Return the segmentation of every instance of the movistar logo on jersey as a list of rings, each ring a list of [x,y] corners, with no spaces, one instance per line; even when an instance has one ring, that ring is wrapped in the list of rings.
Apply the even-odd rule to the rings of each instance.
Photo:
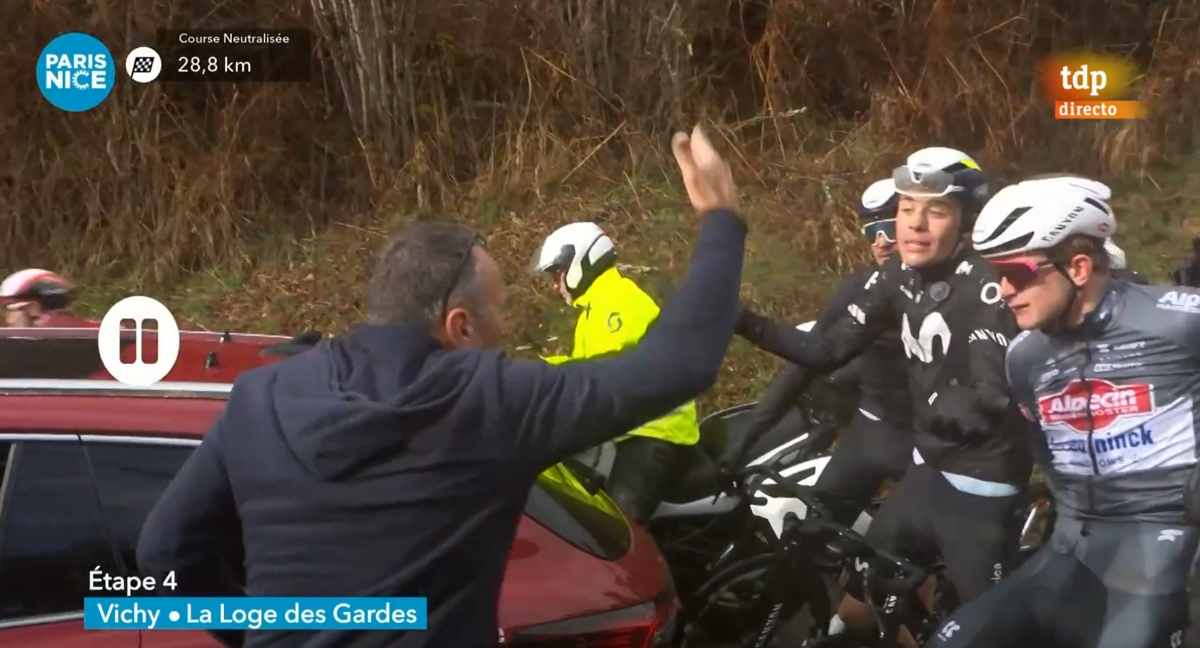
[[[941,314],[936,311],[926,316],[922,322],[917,337],[914,338],[907,313],[902,318],[902,328],[901,335],[907,358],[917,357],[923,363],[932,363],[934,359],[935,342],[940,341],[941,353],[945,356],[951,341],[951,333],[946,322]]]
[[[1042,421],[1048,424],[1062,422],[1082,433],[1107,428],[1123,417],[1147,415],[1154,411],[1153,387],[1148,384],[1116,385],[1108,380],[1073,380],[1059,393],[1043,397],[1038,401]]]

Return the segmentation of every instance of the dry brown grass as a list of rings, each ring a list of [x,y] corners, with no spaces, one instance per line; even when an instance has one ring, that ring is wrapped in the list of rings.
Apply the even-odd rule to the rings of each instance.
[[[0,100],[0,233],[7,242],[2,268],[34,265],[63,267],[86,284],[92,309],[110,304],[114,286],[165,295],[186,317],[210,327],[339,330],[356,318],[364,256],[385,227],[420,209],[464,218],[483,231],[514,280],[515,308],[521,319],[518,347],[554,347],[569,325],[560,305],[516,271],[551,227],[578,218],[604,217],[627,262],[652,292],[682,276],[690,230],[664,156],[669,132],[702,119],[715,130],[747,194],[755,224],[745,282],[747,296],[780,316],[804,320],[835,278],[862,258],[850,210],[859,189],[918,145],[946,144],[968,151],[1001,177],[1065,169],[1098,175],[1128,192],[1127,240],[1133,262],[1156,267],[1184,230],[1200,229],[1200,199],[1189,185],[1200,105],[1200,10],[1195,0],[1125,2],[1086,0],[687,0],[548,0],[425,2],[382,0],[98,2],[45,1],[0,7],[5,98]],[[34,63],[42,46],[61,31],[86,31],[106,42],[119,59],[135,46],[152,42],[157,26],[212,27],[231,24],[310,27],[319,35],[315,81],[304,86],[138,86],[122,78],[108,101],[89,113],[67,115],[49,106],[35,90]],[[1034,65],[1042,55],[1080,46],[1129,55],[1145,72],[1137,88],[1154,112],[1144,123],[1056,122],[1034,91]],[[738,345],[716,400],[744,399],[759,388],[775,366]]]

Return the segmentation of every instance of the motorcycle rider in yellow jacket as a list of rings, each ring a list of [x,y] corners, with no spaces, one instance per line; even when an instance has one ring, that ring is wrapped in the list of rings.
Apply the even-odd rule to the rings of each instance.
[[[593,222],[576,222],[560,228],[547,237],[533,263],[533,271],[552,275],[558,290],[566,302],[580,311],[570,355],[544,358],[547,362],[560,363],[616,353],[637,344],[659,314],[659,308],[649,296],[615,267],[615,252],[612,240]],[[630,519],[644,525],[659,504],[683,457],[681,447],[698,443],[699,433],[696,407],[693,401],[617,439],[615,458],[604,489]]]

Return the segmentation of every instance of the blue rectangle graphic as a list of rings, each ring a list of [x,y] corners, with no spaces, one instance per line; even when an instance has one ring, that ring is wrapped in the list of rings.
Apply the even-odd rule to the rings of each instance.
[[[100,630],[216,630],[221,629],[264,630],[427,630],[427,602],[425,598],[313,597],[90,597],[84,600],[84,628]]]

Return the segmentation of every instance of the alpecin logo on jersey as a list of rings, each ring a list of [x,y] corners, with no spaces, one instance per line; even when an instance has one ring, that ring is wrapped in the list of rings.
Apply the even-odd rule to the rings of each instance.
[[[1117,385],[1105,380],[1072,380],[1060,393],[1039,398],[1039,410],[1043,423],[1063,422],[1083,434],[1089,431],[1089,408],[1095,431],[1103,430],[1125,416],[1140,416],[1154,412],[1153,388],[1150,384]]]

